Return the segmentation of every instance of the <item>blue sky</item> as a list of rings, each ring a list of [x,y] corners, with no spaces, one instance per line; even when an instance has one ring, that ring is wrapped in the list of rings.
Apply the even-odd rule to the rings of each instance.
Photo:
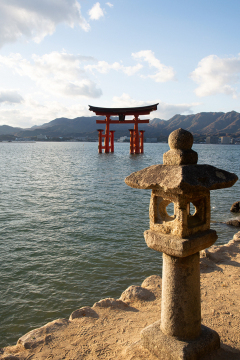
[[[189,114],[207,111],[216,112],[240,111],[239,97],[240,93],[240,24],[239,20],[240,8],[240,0],[147,0],[112,0],[108,2],[84,0],[0,0],[0,125],[7,124],[12,126],[29,127],[47,122],[58,117],[74,118],[80,116],[92,116],[88,109],[88,105],[107,107],[141,106],[159,102],[158,110],[150,116],[167,120],[176,114]]]

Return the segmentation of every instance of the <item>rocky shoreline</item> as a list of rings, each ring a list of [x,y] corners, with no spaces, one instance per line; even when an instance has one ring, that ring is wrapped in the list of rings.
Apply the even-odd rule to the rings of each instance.
[[[85,359],[120,359],[124,360],[143,359],[155,360],[157,359],[142,347],[140,333],[143,328],[160,319],[161,289],[161,276],[153,275],[145,279],[141,286],[131,286],[122,293],[119,299],[108,298],[98,301],[91,307],[87,306],[76,310],[70,315],[69,319],[57,319],[41,327],[31,331],[20,338],[16,345],[0,349],[0,359],[8,360],[53,359],[66,359],[70,360]],[[228,244],[220,246],[213,246],[201,252],[201,285],[202,323],[218,332],[221,339],[221,348],[203,359],[210,360],[236,360],[240,358],[240,317],[239,313],[240,301],[240,233],[239,231]]]

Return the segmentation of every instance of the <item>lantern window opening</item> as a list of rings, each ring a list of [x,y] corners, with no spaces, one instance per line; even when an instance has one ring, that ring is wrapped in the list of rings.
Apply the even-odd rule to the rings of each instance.
[[[193,204],[192,202],[191,202],[187,204],[187,212],[189,216],[194,216],[196,213],[196,208]]]
[[[169,202],[169,203],[166,207],[166,211],[169,216],[171,217],[175,216],[175,209],[174,204],[173,202]]]
[[[175,207],[174,203],[170,200],[165,199],[160,196],[154,196],[154,223],[157,224],[162,224],[166,222],[170,222],[174,220],[175,220],[176,216],[175,215]]]
[[[200,226],[206,224],[206,198],[204,197],[199,199],[191,201],[192,202],[187,203],[187,223],[189,228],[192,228]]]

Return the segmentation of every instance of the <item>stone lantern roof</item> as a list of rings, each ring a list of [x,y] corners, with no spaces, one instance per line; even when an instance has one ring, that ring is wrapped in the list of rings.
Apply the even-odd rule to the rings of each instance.
[[[170,190],[176,193],[195,192],[204,192],[207,190],[212,190],[230,187],[237,181],[238,177],[233,173],[222,170],[210,165],[183,165],[179,166],[175,165],[153,165],[132,174],[125,179],[125,183],[132,188],[162,190],[166,192]]]
[[[191,133],[182,129],[178,129],[171,133],[169,137],[169,142],[170,150],[163,155],[163,165],[153,165],[142,170],[133,173],[125,179],[125,183],[132,188],[159,190],[166,192],[170,191],[175,194],[190,193],[200,193],[212,190],[230,187],[239,179],[235,174],[222,170],[210,165],[197,165],[198,156],[196,152],[191,149],[193,142],[193,137]]]

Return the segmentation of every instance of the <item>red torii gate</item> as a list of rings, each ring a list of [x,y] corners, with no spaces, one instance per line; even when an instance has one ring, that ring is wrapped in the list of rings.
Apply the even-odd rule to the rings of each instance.
[[[140,120],[139,117],[141,115],[148,115],[152,111],[158,110],[157,109],[158,102],[157,104],[147,106],[126,108],[108,108],[96,107],[89,105],[89,110],[95,112],[96,116],[97,115],[105,116],[105,120],[96,120],[96,124],[106,124],[105,133],[104,135],[102,129],[98,130],[99,134],[99,141],[98,152],[101,153],[104,148],[105,153],[114,152],[114,131],[110,131],[110,124],[123,124],[121,123],[130,124],[134,124],[134,129],[129,129],[130,133],[130,154],[136,154],[143,153],[144,132],[142,129],[139,133],[138,126],[139,123],[149,123],[149,119],[144,120]],[[125,116],[130,116],[134,116],[134,120],[125,120]],[[112,120],[110,117],[113,116],[118,116],[120,120]],[[102,144],[102,140],[104,137],[104,147]]]

